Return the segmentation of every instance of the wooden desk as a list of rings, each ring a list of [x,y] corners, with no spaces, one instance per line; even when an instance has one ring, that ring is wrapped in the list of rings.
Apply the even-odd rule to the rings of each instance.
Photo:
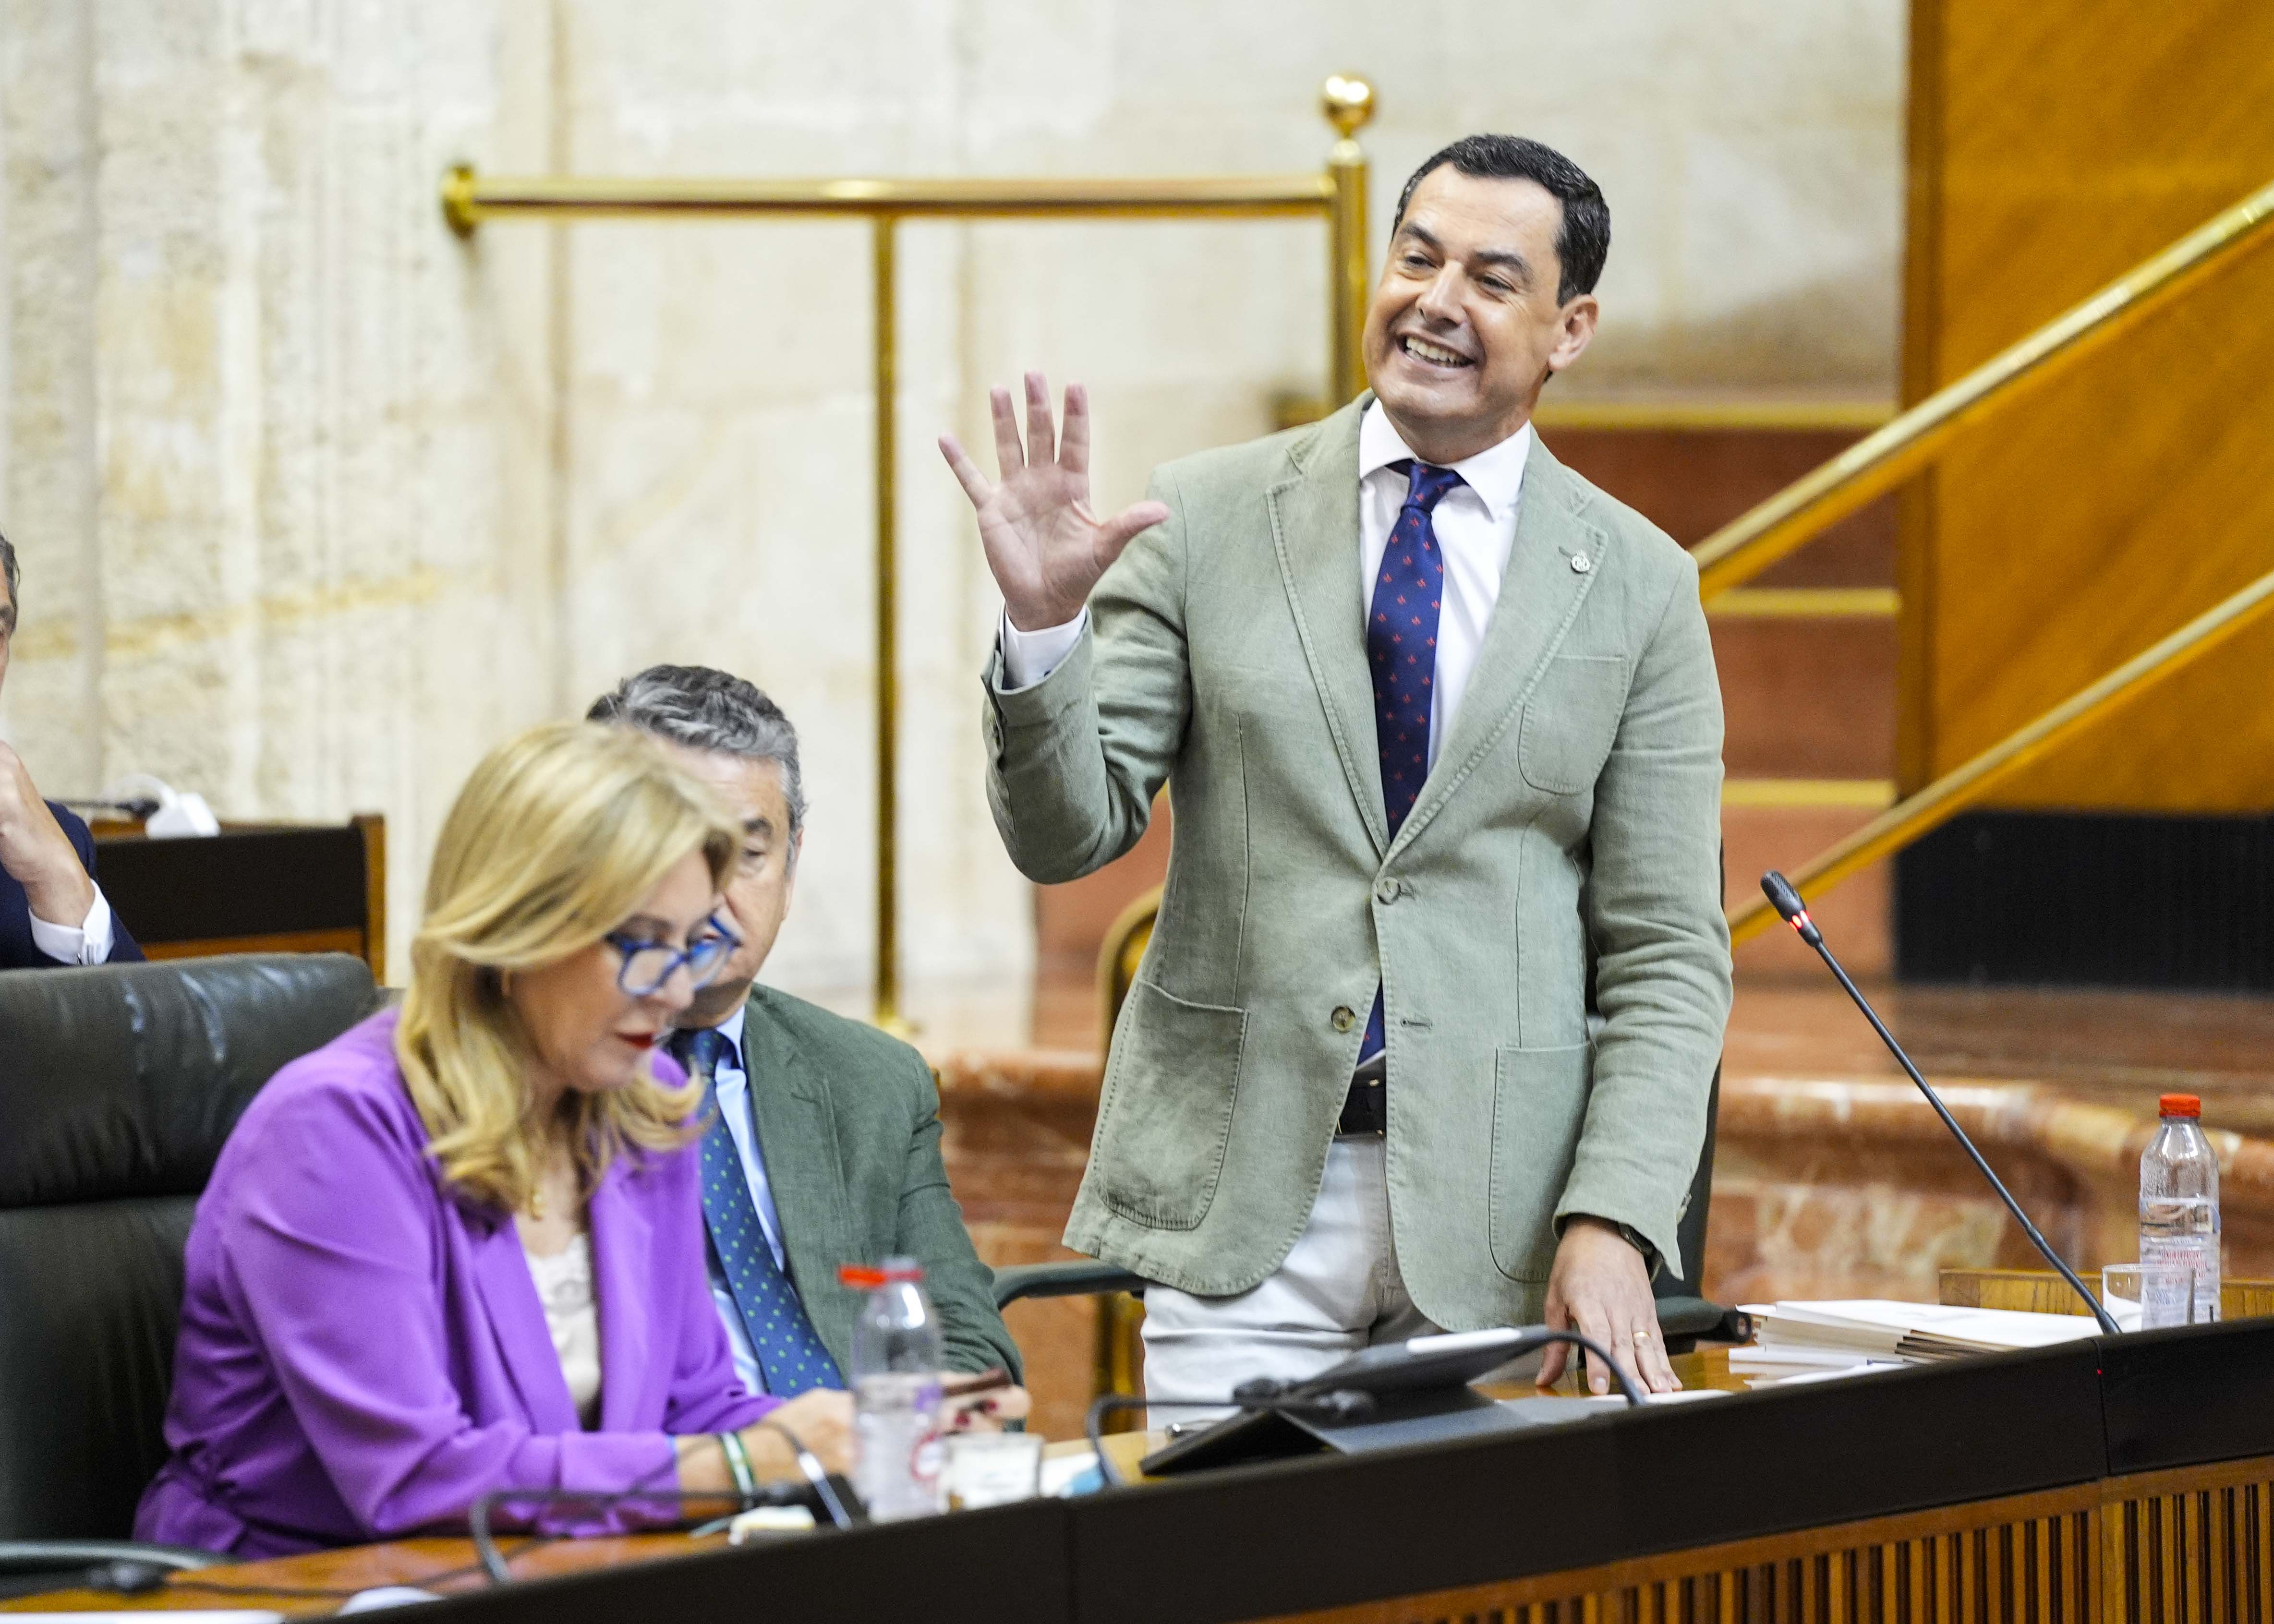
[[[2274,1322],[2263,1320],[2079,1340],[2042,1350],[1630,1410],[1417,1448],[1233,1468],[1151,1486],[726,1549],[664,1538],[549,1546],[515,1563],[532,1582],[456,1593],[417,1615],[440,1624],[564,1624],[636,1619],[697,1623],[732,1612],[787,1619],[917,1617],[939,1624],[2274,1624]],[[328,1592],[432,1576],[469,1560],[463,1542],[438,1540],[297,1559],[204,1576]],[[269,1594],[277,1612],[322,1613],[335,1597]],[[173,1588],[155,1605],[255,1603]],[[112,1598],[72,1597],[40,1604],[117,1606]],[[1713,1381],[1712,1354],[1691,1368]]]
[[[385,1585],[404,1585],[455,1593],[488,1589],[468,1539],[440,1538],[395,1542],[272,1560],[178,1575],[162,1590],[135,1598],[73,1590],[0,1602],[0,1612],[153,1611],[236,1607],[267,1609],[294,1616],[324,1616],[357,1591]],[[700,1540],[676,1533],[550,1542],[508,1537],[502,1545],[516,1579],[546,1578],[727,1548],[723,1535]],[[1728,1370],[1727,1350],[1715,1348],[1675,1357],[1673,1365],[1685,1387],[1743,1391],[1744,1380]],[[1137,1470],[1140,1460],[1168,1441],[1164,1432],[1111,1433],[1103,1440],[1123,1482],[1148,1482]],[[1524,1396],[1537,1389],[1525,1385],[1487,1388],[1497,1397]],[[1555,1389],[1571,1396],[1584,1391],[1573,1372]],[[1071,1442],[1050,1446],[1052,1454],[1087,1447]]]
[[[376,981],[386,980],[386,839],[383,816],[365,813],[341,825],[228,824],[217,837],[154,840],[144,838],[138,824],[95,825],[98,862],[104,891],[151,959],[258,952],[349,952],[365,959]]]
[[[487,1588],[469,1539],[439,1537],[312,1553],[179,1575],[162,1590],[137,1598],[89,1590],[61,1591],[0,1602],[0,1612],[153,1611],[237,1608],[270,1610],[293,1616],[328,1616],[358,1591],[386,1585],[408,1585],[450,1593]],[[669,1558],[727,1545],[724,1535],[697,1541],[682,1533],[547,1542],[508,1536],[501,1545],[516,1578],[550,1577]]]

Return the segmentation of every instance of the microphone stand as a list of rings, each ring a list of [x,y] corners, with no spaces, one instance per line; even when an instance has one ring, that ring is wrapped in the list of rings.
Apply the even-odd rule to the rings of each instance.
[[[2103,1332],[2112,1336],[2122,1333],[2111,1314],[2052,1247],[1997,1175],[1828,948],[1795,887],[1777,870],[1765,873],[1760,885],[1774,908],[1823,960],[2021,1227],[2029,1241],[2084,1301]]]

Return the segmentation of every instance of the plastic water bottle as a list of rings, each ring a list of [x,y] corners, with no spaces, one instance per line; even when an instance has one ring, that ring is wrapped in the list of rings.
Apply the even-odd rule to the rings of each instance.
[[[848,1267],[840,1272],[845,1284],[869,1289],[869,1297],[853,1331],[851,1381],[855,1413],[854,1485],[876,1522],[935,1515],[945,1509],[943,1436],[941,1427],[943,1345],[937,1313],[922,1289],[922,1269],[910,1259],[894,1257],[875,1270]]]
[[[2200,1100],[2193,1094],[2161,1095],[2159,1127],[2142,1156],[2139,1201],[2139,1257],[2142,1263],[2170,1263],[2195,1270],[2195,1323],[2204,1323],[2219,1318],[2221,1247],[2218,1157],[2200,1125]]]

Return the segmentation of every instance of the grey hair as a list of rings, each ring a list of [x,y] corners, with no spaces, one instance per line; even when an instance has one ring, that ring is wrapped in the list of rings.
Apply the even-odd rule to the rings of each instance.
[[[14,547],[4,535],[0,535],[0,576],[4,576],[8,600],[5,620],[8,627],[12,628],[19,613],[19,567]]]
[[[586,720],[630,726],[692,749],[776,763],[780,767],[792,841],[801,836],[806,810],[795,729],[780,708],[764,692],[742,678],[710,667],[657,665],[628,678],[591,706]]]

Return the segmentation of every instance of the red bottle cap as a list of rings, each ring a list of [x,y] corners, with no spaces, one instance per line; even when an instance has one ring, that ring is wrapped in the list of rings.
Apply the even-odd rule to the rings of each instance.
[[[2191,1094],[2167,1094],[2159,1096],[2159,1112],[2162,1116],[2170,1117],[2199,1118],[2201,1114],[2201,1103],[2198,1096]]]
[[[913,1264],[897,1263],[885,1267],[840,1266],[840,1282],[849,1288],[872,1290],[892,1283],[921,1282],[924,1277],[922,1268]]]

